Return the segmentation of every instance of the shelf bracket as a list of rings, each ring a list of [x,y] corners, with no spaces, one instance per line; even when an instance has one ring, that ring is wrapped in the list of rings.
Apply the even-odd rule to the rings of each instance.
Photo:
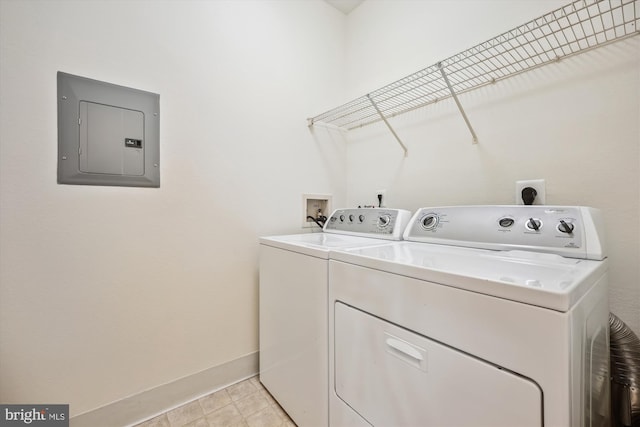
[[[408,153],[407,148],[398,136],[381,111],[378,106],[369,94],[366,94],[367,97],[378,114],[404,151],[404,157],[407,157]]]
[[[437,66],[440,71],[445,82],[464,120],[472,136],[473,140],[473,144],[477,144],[478,140],[477,136],[455,92],[447,76],[443,66],[441,62],[437,62]]]

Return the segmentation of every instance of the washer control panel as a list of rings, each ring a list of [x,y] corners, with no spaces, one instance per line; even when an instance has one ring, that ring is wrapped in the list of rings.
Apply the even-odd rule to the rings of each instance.
[[[602,259],[606,257],[604,250],[603,226],[600,212],[596,209],[577,206],[461,206],[421,208],[415,213],[405,231],[404,240],[499,250],[513,250],[517,249],[558,254],[564,256],[588,259]]]
[[[355,235],[366,237],[374,237],[392,240],[401,240],[404,231],[411,217],[411,212],[400,209],[374,208],[352,208],[348,209],[336,209],[327,220],[323,228],[324,232],[340,234]]]

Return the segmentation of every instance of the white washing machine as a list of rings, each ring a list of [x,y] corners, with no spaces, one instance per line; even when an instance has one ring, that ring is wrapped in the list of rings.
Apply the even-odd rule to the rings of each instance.
[[[327,221],[322,233],[313,233],[260,238],[260,283],[259,294],[260,380],[299,427],[328,426],[328,260],[330,251],[337,248],[350,248],[380,245],[390,240],[399,240],[411,216],[409,211],[393,209],[370,208],[336,210]]]
[[[602,234],[603,227],[598,210],[581,207],[516,206],[469,206],[419,209],[406,228],[403,242],[367,248],[332,250],[329,269],[330,426],[510,427],[576,427],[609,425],[608,324],[607,263]]]

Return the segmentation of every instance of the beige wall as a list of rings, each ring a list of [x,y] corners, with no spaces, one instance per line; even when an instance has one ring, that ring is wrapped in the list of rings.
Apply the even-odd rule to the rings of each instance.
[[[319,145],[306,127],[306,117],[342,96],[344,15],[321,1],[27,1],[0,1],[0,401],[4,403],[70,403],[72,416],[240,357],[258,350],[257,273],[257,236],[301,231],[301,193],[333,193],[335,203],[344,204],[344,148],[341,142]],[[57,185],[56,74],[58,70],[160,94],[161,189]]]
[[[387,189],[387,205],[413,209],[426,206],[473,204],[511,204],[515,202],[515,180],[542,178],[546,180],[547,204],[593,206],[602,210],[606,219],[609,249],[611,309],[640,334],[640,227],[640,37],[635,37],[521,75],[464,95],[460,99],[479,138],[478,145],[471,145],[472,138],[451,99],[390,120],[409,149],[407,158],[382,123],[348,133],[348,200],[349,204],[372,204],[379,189]],[[354,98],[419,70],[563,5],[565,1],[397,1],[378,0],[365,2],[347,18],[347,89]]]

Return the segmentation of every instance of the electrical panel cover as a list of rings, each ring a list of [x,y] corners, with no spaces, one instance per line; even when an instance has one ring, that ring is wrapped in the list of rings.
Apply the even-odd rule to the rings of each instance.
[[[153,93],[125,87],[64,73],[58,72],[57,80],[58,90],[58,184],[75,184],[142,187],[160,187],[159,140],[159,95]]]

